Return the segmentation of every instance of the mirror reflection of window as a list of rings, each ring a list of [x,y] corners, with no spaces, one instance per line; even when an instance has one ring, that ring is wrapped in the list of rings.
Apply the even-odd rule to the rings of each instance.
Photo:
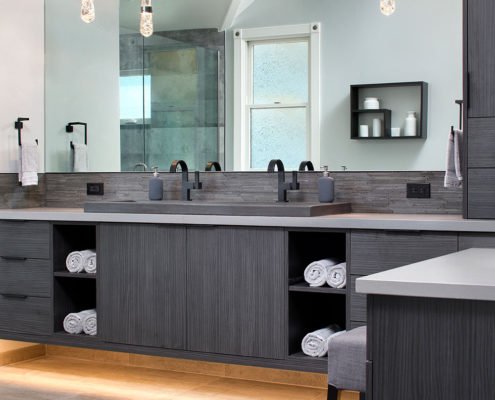
[[[249,81],[250,85],[248,98],[250,137],[250,168],[255,169],[264,169],[271,159],[278,158],[283,160],[288,169],[297,168],[300,161],[306,158],[308,141],[309,89],[309,61],[308,40],[303,38],[271,41],[250,42],[248,47],[251,70]]]

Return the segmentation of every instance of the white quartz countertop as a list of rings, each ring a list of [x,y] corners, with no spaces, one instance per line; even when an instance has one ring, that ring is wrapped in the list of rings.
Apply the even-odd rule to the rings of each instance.
[[[355,229],[406,230],[485,232],[495,232],[495,220],[465,220],[459,215],[402,214],[358,213],[339,214],[319,217],[276,217],[254,216],[208,215],[150,214],[96,213],[85,213],[82,208],[33,208],[29,209],[0,209],[0,219],[7,220],[71,221],[78,222],[116,222],[209,225],[252,226],[283,227]]]
[[[0,219],[7,220],[71,221],[78,222],[125,222],[175,224],[210,225],[253,226],[309,228],[371,229],[400,230],[495,232],[495,220],[465,220],[459,215],[411,214],[348,213],[344,214],[337,214],[319,217],[277,217],[255,216],[207,215],[154,214],[87,213],[80,208],[25,208],[21,209],[0,209]]]
[[[356,279],[356,291],[360,293],[420,297],[479,300],[495,301],[495,249],[488,249],[472,248],[466,250],[397,268],[365,277]]]

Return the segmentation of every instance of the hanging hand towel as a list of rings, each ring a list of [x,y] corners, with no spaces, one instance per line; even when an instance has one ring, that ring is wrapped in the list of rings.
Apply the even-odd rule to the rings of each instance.
[[[73,143],[73,158],[74,162],[73,167],[73,172],[88,172],[89,168],[88,157],[87,145],[83,144]]]
[[[346,264],[345,262],[330,267],[328,270],[327,284],[331,287],[340,289],[346,287]]]
[[[306,268],[304,272],[304,278],[306,282],[310,284],[311,287],[317,287],[322,286],[326,283],[328,276],[328,269],[333,266],[339,263],[340,261],[336,259],[332,258],[324,259],[310,263]]]
[[[302,349],[305,354],[312,357],[323,357],[327,354],[328,350],[328,343],[330,338],[342,330],[338,325],[332,325],[330,326],[310,333],[305,336],[302,341]]]
[[[452,130],[449,134],[448,146],[447,148],[446,171],[444,179],[444,187],[449,188],[455,188],[462,187],[463,178],[462,173],[462,166],[463,158],[462,154],[463,146],[463,132],[459,130]]]
[[[38,185],[38,171],[39,159],[38,146],[35,141],[30,142],[25,139],[19,149],[19,182],[24,186],[29,186]]]

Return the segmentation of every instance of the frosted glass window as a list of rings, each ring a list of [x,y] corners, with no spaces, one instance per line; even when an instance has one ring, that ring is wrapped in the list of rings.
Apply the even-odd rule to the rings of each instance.
[[[252,48],[253,72],[252,71],[253,83],[253,104],[298,103],[308,103],[308,42],[304,40],[295,42],[291,41],[280,42],[258,43],[254,44]]]
[[[143,95],[144,97],[144,118],[148,120],[151,116],[151,99],[150,92],[151,78],[148,74],[144,76],[144,88],[143,85],[143,75],[139,75],[135,76],[120,76],[120,120],[143,121]]]
[[[287,170],[292,169],[297,169],[301,161],[306,159],[307,133],[306,127],[307,123],[307,111],[306,107],[299,107],[295,108],[285,108],[251,109],[251,168],[258,169],[265,169],[271,159],[282,159]]]

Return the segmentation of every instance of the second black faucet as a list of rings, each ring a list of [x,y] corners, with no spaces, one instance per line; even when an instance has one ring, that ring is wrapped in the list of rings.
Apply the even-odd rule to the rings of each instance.
[[[182,178],[181,199],[185,201],[191,201],[191,190],[193,189],[197,190],[202,188],[202,182],[200,182],[200,178],[199,171],[194,172],[195,179],[191,182],[189,181],[188,168],[186,162],[182,160],[174,160],[170,167],[170,172],[173,173],[177,172],[177,168],[180,167],[182,174]]]

